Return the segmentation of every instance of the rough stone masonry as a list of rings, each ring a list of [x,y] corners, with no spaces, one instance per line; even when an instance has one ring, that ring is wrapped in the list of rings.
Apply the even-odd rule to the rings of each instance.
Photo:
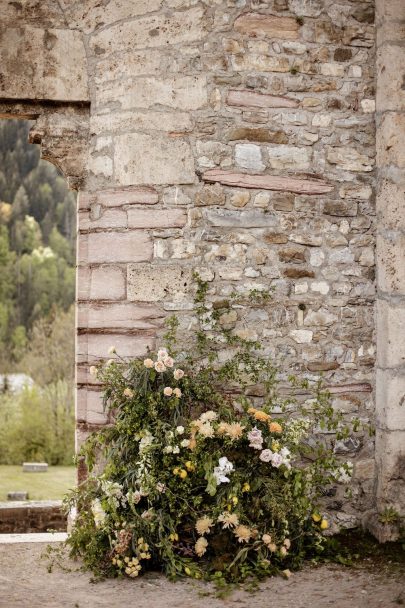
[[[326,503],[336,525],[350,527],[366,521],[382,540],[397,533],[380,523],[377,516],[389,508],[405,516],[405,263],[404,256],[405,112],[405,5],[402,0],[224,0],[23,0],[16,2],[1,0],[0,57],[0,116],[36,119],[30,141],[41,144],[43,157],[58,165],[79,194],[77,313],[77,442],[106,422],[100,402],[100,388],[87,370],[114,344],[122,355],[138,355],[154,344],[166,314],[177,311],[185,328],[193,318],[192,270],[210,283],[209,297],[214,306],[234,292],[274,288],[275,298],[263,308],[232,307],[224,309],[222,323],[240,335],[261,340],[267,354],[287,368],[301,369],[312,378],[323,372],[336,408],[377,428],[375,436],[360,431],[344,442],[335,442],[335,451],[355,463],[353,497],[336,492]]]

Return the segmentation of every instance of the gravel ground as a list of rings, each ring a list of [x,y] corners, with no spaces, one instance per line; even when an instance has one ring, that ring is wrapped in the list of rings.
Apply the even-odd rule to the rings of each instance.
[[[243,608],[322,608],[332,606],[338,608],[392,608],[405,603],[405,572],[402,566],[388,562],[383,565],[365,561],[354,569],[336,565],[308,566],[288,579],[272,578],[261,584],[259,590],[253,594],[237,590],[224,600],[218,599],[211,593],[209,586],[199,582],[190,581],[171,583],[158,574],[151,573],[137,580],[109,580],[94,584],[90,582],[90,575],[77,572],[65,572],[55,567],[50,574],[47,570],[47,562],[40,558],[47,545],[42,543],[28,544],[0,544],[0,608],[7,608],[164,608],[224,608],[228,605]]]

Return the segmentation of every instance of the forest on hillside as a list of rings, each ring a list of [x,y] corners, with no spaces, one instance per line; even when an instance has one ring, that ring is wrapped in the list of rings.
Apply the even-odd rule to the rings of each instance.
[[[23,371],[35,380],[34,389],[27,389],[19,396],[4,394],[0,396],[0,463],[18,463],[22,460],[44,459],[55,464],[71,461],[73,450],[74,303],[75,293],[76,195],[68,190],[66,180],[54,166],[40,159],[40,146],[28,144],[29,121],[0,120],[0,375]]]

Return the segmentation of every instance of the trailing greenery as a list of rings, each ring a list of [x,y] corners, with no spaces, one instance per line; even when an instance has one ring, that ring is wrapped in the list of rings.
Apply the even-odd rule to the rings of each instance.
[[[240,338],[220,327],[218,311],[206,304],[207,285],[197,278],[196,303],[197,329],[195,334],[187,336],[187,351],[176,341],[177,319],[170,318],[164,346],[144,359],[124,360],[112,349],[113,358],[105,365],[90,370],[104,384],[104,405],[114,422],[91,436],[83,446],[80,457],[85,459],[90,476],[64,501],[67,509],[78,513],[67,543],[72,557],[82,557],[84,566],[100,576],[136,576],[150,568],[159,568],[169,577],[186,576],[227,581],[240,581],[252,576],[256,578],[299,567],[304,558],[322,552],[324,545],[323,531],[328,528],[328,519],[320,513],[320,496],[330,482],[350,480],[350,465],[338,462],[317,431],[322,426],[333,430],[340,436],[347,433],[330,406],[328,397],[320,385],[290,377],[290,397],[281,399],[279,385],[282,375],[260,351],[260,345]],[[312,393],[312,400],[303,408],[293,399],[296,386],[304,387]],[[261,407],[249,400],[247,387],[259,384],[264,392]],[[232,353],[223,363],[220,355],[225,344]],[[251,303],[265,297],[269,294],[255,294]]]

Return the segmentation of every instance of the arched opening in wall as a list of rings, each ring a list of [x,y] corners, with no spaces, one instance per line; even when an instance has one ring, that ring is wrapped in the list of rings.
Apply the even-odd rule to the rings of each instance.
[[[75,483],[74,450],[74,329],[76,218],[76,195],[68,189],[65,178],[55,166],[41,159],[39,146],[27,143],[31,121],[5,119],[0,121],[0,417],[0,502],[33,500],[56,501]],[[18,527],[18,520],[13,525],[0,517],[0,532],[23,532],[46,531]],[[53,508],[53,528],[58,527]]]

